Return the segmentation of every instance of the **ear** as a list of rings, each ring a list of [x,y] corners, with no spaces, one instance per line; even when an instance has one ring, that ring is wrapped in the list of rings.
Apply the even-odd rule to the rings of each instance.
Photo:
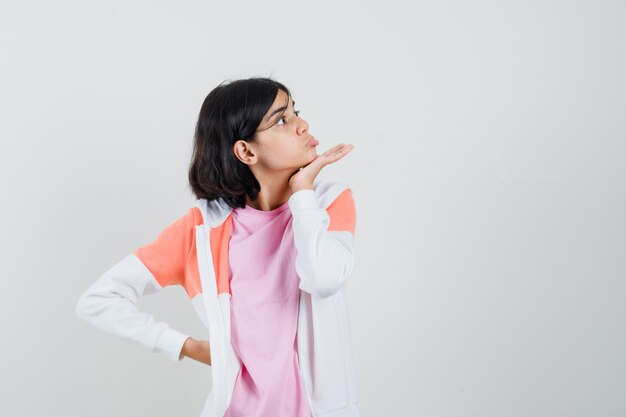
[[[257,156],[253,148],[252,144],[244,140],[239,140],[234,143],[233,148],[233,152],[236,158],[245,164],[250,165],[254,165],[257,161]]]

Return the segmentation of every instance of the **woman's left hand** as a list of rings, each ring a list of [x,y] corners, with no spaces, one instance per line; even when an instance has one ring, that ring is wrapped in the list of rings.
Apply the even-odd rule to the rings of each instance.
[[[342,143],[317,156],[311,163],[301,168],[293,175],[289,178],[289,185],[293,193],[303,189],[313,189],[313,182],[323,167],[329,164],[337,161],[349,153],[355,146],[351,144],[346,145]]]

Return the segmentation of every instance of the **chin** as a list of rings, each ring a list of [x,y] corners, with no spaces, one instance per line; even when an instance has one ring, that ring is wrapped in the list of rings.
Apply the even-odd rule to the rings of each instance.
[[[298,162],[295,162],[293,166],[292,166],[294,170],[298,170],[302,167],[306,166],[312,162],[317,158],[317,154],[316,150],[312,150],[311,149],[307,150],[304,157],[302,157],[298,158]]]

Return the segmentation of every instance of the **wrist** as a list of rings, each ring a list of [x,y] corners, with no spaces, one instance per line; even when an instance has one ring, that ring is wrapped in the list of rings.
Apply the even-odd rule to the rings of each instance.
[[[189,354],[193,349],[193,348],[195,341],[192,337],[188,337],[185,341],[181,350],[181,354],[184,356],[189,356]]]
[[[291,190],[292,194],[298,191],[302,190],[306,190],[306,189],[310,190],[314,190],[314,188],[312,184],[310,183],[297,183],[299,184],[295,184],[291,185]]]

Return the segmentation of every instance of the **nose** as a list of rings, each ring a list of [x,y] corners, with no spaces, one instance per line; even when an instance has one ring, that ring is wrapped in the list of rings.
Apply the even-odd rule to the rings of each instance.
[[[309,125],[308,124],[304,119],[300,118],[298,126],[298,134],[301,134],[308,130]]]

